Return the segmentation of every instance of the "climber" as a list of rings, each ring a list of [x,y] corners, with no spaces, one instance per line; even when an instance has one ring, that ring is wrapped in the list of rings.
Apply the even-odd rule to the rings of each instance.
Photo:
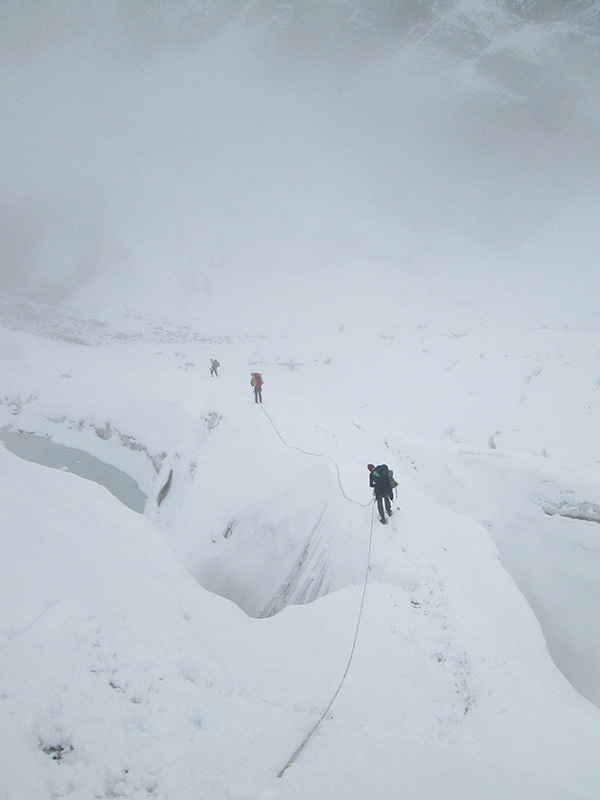
[[[263,379],[261,374],[257,372],[253,372],[251,375],[251,379],[250,383],[253,388],[256,403],[262,403],[262,391]]]
[[[210,373],[211,377],[216,376],[218,377],[218,367],[220,367],[220,364],[217,359],[213,358],[212,357],[211,362]]]
[[[376,500],[381,524],[387,524],[385,513],[386,511],[388,516],[392,516],[393,512],[391,506],[391,502],[393,499],[393,489],[398,485],[393,476],[393,472],[384,464],[377,466],[368,463],[367,467],[370,473],[369,485],[373,488],[373,492]]]

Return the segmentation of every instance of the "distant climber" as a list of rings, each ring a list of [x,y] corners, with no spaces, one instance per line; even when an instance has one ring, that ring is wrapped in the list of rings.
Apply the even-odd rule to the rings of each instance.
[[[393,498],[393,489],[398,485],[393,476],[393,472],[384,464],[377,466],[368,463],[367,467],[370,473],[369,485],[373,488],[373,492],[376,500],[381,524],[387,524],[385,513],[386,511],[388,516],[392,516],[393,512],[391,506],[391,502]]]
[[[216,376],[218,377],[218,368],[221,366],[217,359],[213,358],[212,357],[211,362],[210,373],[211,377]]]
[[[253,388],[256,403],[262,403],[262,391],[263,379],[261,374],[257,372],[253,372],[251,375],[251,379],[250,383]]]

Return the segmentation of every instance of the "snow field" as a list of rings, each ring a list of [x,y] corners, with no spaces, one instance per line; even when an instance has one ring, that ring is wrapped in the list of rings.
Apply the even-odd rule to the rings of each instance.
[[[135,477],[151,496],[143,518],[124,508],[101,487],[23,462],[2,451],[4,529],[7,555],[4,595],[2,695],[5,745],[1,748],[7,798],[160,797],[276,798],[402,796],[416,800],[444,791],[446,798],[595,798],[600,781],[595,755],[598,747],[598,711],[577,694],[551,662],[537,619],[501,563],[489,530],[504,553],[529,554],[546,575],[554,557],[545,547],[548,528],[536,539],[522,538],[538,520],[579,533],[587,523],[543,513],[570,498],[578,509],[591,494],[594,470],[567,468],[552,460],[424,437],[406,421],[416,384],[398,375],[392,396],[402,407],[391,419],[381,411],[385,395],[370,397],[360,367],[353,371],[335,348],[314,350],[274,341],[185,346],[144,341],[84,348],[6,331],[1,338],[14,370],[0,419],[98,454]],[[398,508],[385,529],[375,518],[365,607],[353,663],[332,711],[282,780],[275,777],[329,703],[347,664],[359,611],[372,519],[366,465],[379,452],[399,478]],[[565,585],[588,573],[590,598],[594,584],[590,558],[575,544]],[[265,373],[264,408],[254,404],[248,381],[252,368]],[[457,413],[456,385],[442,383],[448,414]],[[542,577],[537,588],[544,609],[555,586]],[[207,376],[212,354],[224,364],[219,380]],[[158,508],[155,500],[172,468],[172,488]],[[387,364],[403,352],[390,340]],[[368,359],[376,345],[361,333]]]

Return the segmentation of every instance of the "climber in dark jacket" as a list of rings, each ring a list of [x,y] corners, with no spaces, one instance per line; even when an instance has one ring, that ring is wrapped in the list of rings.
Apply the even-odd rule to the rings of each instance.
[[[368,463],[367,467],[370,473],[370,486],[373,488],[381,523],[387,525],[387,521],[384,510],[384,505],[388,516],[392,516],[391,500],[393,499],[393,484],[396,483],[391,472],[385,464],[377,466]]]

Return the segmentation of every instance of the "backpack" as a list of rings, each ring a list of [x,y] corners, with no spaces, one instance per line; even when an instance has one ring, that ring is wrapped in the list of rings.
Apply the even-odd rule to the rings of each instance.
[[[388,482],[390,487],[390,490],[393,494],[393,490],[397,488],[398,484],[393,475],[393,471],[389,469],[386,464],[382,464],[376,467],[376,471],[380,477],[383,483]]]
[[[262,387],[263,383],[262,374],[256,372],[252,374],[251,385],[255,387]]]

